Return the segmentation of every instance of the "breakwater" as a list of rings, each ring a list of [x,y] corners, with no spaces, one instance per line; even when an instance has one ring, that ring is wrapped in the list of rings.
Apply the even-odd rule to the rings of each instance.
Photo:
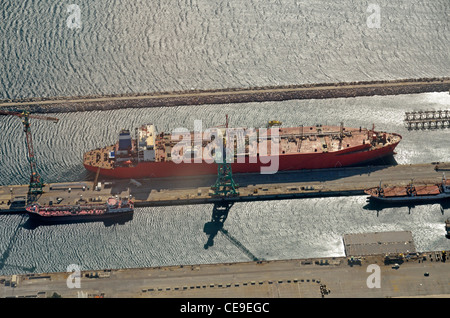
[[[164,107],[188,105],[219,104],[278,101],[304,99],[346,98],[360,96],[412,94],[428,92],[441,92],[450,90],[450,78],[429,78],[407,79],[388,81],[375,81],[353,82],[309,84],[282,86],[274,86],[250,88],[235,88],[215,90],[194,90],[178,92],[164,92],[144,94],[129,94],[101,96],[56,97],[50,98],[34,98],[15,100],[0,100],[0,108],[11,110],[26,110],[36,113],[49,113],[72,112],[100,110],[110,110],[128,108]]]

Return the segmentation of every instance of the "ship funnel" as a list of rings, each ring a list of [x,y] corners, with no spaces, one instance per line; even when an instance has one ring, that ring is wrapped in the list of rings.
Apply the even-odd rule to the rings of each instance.
[[[119,150],[127,150],[132,148],[132,144],[130,132],[131,131],[123,129],[120,133],[119,136]]]

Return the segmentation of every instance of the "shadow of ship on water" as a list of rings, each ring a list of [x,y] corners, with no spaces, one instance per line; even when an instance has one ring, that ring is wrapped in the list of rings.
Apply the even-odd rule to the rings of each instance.
[[[408,208],[408,212],[410,215],[412,208],[413,210],[415,207],[436,204],[439,204],[441,214],[444,215],[444,211],[450,208],[450,199],[439,199],[431,201],[425,201],[410,203],[405,202],[401,203],[386,202],[376,201],[368,197],[367,203],[363,208],[364,210],[377,211],[377,217],[382,210],[394,208],[406,207]]]
[[[33,230],[41,226],[47,226],[67,224],[93,223],[96,222],[103,222],[105,227],[108,227],[116,225],[123,225],[133,219],[134,212],[123,215],[102,219],[90,219],[87,217],[86,219],[68,220],[60,220],[44,221],[33,219],[35,218],[28,217],[28,220],[23,224],[23,228],[29,230]]]

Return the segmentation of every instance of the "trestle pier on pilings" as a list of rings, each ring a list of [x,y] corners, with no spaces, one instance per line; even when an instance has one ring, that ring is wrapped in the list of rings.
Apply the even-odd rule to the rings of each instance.
[[[427,111],[420,111],[406,112],[404,121],[408,130],[433,129],[439,129],[450,128],[450,110],[429,110]]]

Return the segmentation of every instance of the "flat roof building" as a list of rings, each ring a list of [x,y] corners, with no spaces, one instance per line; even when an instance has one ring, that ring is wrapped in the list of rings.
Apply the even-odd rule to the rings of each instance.
[[[347,256],[363,256],[372,255],[393,254],[397,254],[404,253],[402,254],[415,253],[416,250],[411,231],[391,231],[389,232],[357,233],[355,234],[344,234],[343,239],[346,255]]]

